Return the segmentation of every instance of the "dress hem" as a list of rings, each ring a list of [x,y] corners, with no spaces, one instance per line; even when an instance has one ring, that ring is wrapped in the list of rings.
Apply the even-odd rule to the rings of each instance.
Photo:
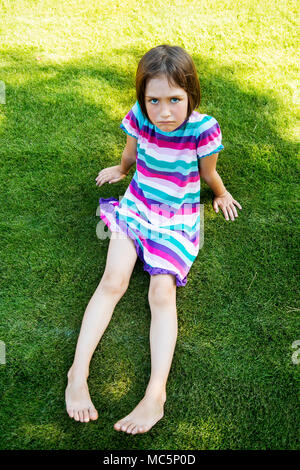
[[[197,156],[198,160],[205,157],[209,156],[215,153],[219,153],[220,151],[224,150],[224,146],[221,144],[218,148],[214,150],[207,154],[199,156],[197,153]]]

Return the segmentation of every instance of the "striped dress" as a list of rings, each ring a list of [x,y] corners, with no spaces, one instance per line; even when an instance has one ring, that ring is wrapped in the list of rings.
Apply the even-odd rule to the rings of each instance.
[[[138,100],[121,122],[120,129],[137,139],[136,171],[123,197],[119,200],[115,198],[100,198],[100,217],[112,232],[124,234],[133,240],[137,253],[143,264],[143,269],[151,275],[160,274],[174,274],[177,286],[185,286],[187,282],[187,275],[199,251],[200,227],[200,175],[198,163],[199,159],[221,151],[223,147],[221,130],[215,118],[195,111],[175,130],[168,132],[163,131],[150,122],[142,112]]]

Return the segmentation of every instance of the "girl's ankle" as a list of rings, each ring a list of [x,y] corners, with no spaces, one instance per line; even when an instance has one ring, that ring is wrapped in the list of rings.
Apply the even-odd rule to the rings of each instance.
[[[72,365],[68,372],[67,376],[69,380],[79,382],[86,382],[89,374],[87,373],[89,372],[84,371],[81,369],[76,368],[73,366]]]
[[[148,389],[150,390],[146,390],[145,394],[145,398],[146,397],[165,403],[166,399],[166,391],[164,390],[154,390]]]

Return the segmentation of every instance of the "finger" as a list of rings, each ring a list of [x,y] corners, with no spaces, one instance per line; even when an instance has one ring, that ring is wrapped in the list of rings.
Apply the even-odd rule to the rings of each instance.
[[[110,173],[105,170],[101,170],[98,174],[96,178],[97,180],[100,176],[100,178],[103,177],[107,177],[109,174]]]
[[[231,219],[232,220],[234,220],[233,214],[230,206],[227,206],[227,212],[229,216]]]
[[[234,221],[235,220],[234,217],[233,212],[231,207],[229,205],[228,209],[227,209],[231,220]]]
[[[218,213],[219,209],[218,208],[218,203],[216,202],[214,202],[213,207],[216,213]]]
[[[224,216],[226,220],[230,220],[229,219],[228,213],[226,208],[223,209]]]
[[[236,209],[234,205],[232,203],[231,208],[233,213],[235,217],[238,217],[238,214]]]
[[[239,209],[242,209],[242,206],[237,202],[239,201],[233,200],[233,203],[236,204]]]

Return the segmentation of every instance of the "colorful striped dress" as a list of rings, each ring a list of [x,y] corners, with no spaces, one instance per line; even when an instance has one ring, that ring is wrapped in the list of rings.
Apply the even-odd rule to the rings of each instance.
[[[100,217],[112,232],[119,232],[131,238],[134,242],[137,253],[143,264],[143,269],[151,275],[160,274],[174,274],[177,286],[185,286],[187,282],[187,275],[199,251],[200,227],[200,176],[198,160],[212,154],[220,152],[223,148],[221,130],[215,118],[195,111],[175,130],[168,132],[163,131],[150,122],[142,111],[137,101],[122,121],[120,128],[128,134],[137,139],[136,171],[123,197],[119,201],[115,198],[100,198]]]

